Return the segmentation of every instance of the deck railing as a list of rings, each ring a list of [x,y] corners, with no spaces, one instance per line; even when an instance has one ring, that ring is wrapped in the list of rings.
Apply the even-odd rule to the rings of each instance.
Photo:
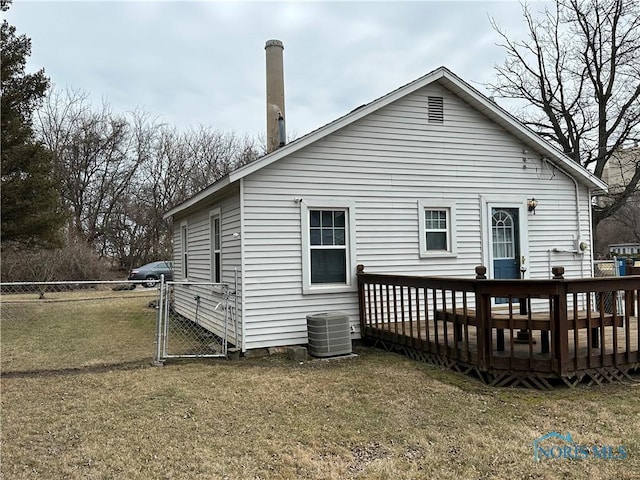
[[[640,368],[640,343],[638,319],[640,308],[640,276],[607,278],[565,279],[563,267],[554,267],[552,280],[486,280],[486,267],[476,267],[476,278],[425,277],[366,273],[358,266],[358,280],[361,332],[364,337],[422,358],[466,372],[473,371],[490,383],[499,384],[525,383],[534,386],[547,388],[549,378],[559,378],[569,384],[575,384],[586,376],[596,381],[618,379]]]

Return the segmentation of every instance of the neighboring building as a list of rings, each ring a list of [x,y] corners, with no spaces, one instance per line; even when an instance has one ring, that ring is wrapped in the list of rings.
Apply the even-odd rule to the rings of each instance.
[[[563,265],[567,279],[592,275],[591,195],[606,190],[606,184],[553,147],[484,95],[443,67],[393,91],[229,174],[165,214],[174,221],[175,280],[232,283],[237,274],[239,336],[228,340],[243,349],[307,343],[306,315],[329,311],[347,312],[356,338],[359,334],[356,271],[357,264],[364,264],[367,272],[438,276],[473,277],[475,265],[487,265],[489,278],[550,278],[551,265]],[[200,322],[215,332],[220,333],[213,295],[194,286],[176,292],[174,308],[188,318],[199,308]]]
[[[623,243],[619,244],[609,244],[609,253],[612,255],[636,255],[640,254],[640,243]]]

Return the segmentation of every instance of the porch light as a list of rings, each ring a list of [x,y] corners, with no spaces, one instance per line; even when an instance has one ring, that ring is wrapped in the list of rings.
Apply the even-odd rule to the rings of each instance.
[[[538,201],[534,198],[532,198],[527,201],[528,211],[533,213],[535,216],[535,210],[538,204]]]

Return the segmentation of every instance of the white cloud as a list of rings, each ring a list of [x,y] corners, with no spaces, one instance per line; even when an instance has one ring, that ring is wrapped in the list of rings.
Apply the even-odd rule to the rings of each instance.
[[[117,112],[141,108],[180,128],[201,124],[241,133],[258,134],[264,130],[264,41],[274,38],[284,41],[285,81],[288,130],[304,134],[444,64],[475,86],[492,80],[492,67],[504,57],[500,49],[494,45],[499,40],[489,23],[488,14],[516,36],[523,34],[519,3],[513,2],[168,2],[15,2],[5,18],[34,41],[30,68],[44,68],[55,84],[88,91],[97,103],[104,97]]]

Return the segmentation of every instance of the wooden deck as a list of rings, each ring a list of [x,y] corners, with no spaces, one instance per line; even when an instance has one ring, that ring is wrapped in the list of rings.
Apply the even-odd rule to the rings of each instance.
[[[401,321],[366,327],[365,336],[380,338],[395,343],[431,351],[458,359],[473,362],[478,360],[477,335],[477,327],[470,324],[468,329],[445,328],[443,324],[432,321],[427,324],[423,321]],[[497,368],[528,371],[532,369],[541,372],[553,372],[553,367],[550,341],[548,324],[534,323],[533,330],[527,330],[524,323],[518,321],[512,330],[502,323],[496,323],[501,326],[492,329],[491,346],[491,354],[494,360],[493,365]],[[626,343],[638,343],[638,317],[631,317],[629,333],[620,322],[614,331],[612,321],[607,322],[604,329],[604,341],[600,342],[602,332],[598,326],[590,332],[572,329],[567,336],[569,357],[577,360],[576,369],[601,367],[613,362],[613,353],[617,352],[617,359],[619,363],[640,361],[637,352],[628,352]],[[523,326],[522,330],[517,325]]]
[[[411,356],[476,375],[488,383],[498,385],[522,385],[539,388],[550,388],[557,383],[572,385],[584,380],[597,383],[628,379],[631,373],[640,371],[639,299],[640,277],[628,277],[596,284],[581,280],[576,283],[560,278],[548,281],[501,281],[387,276],[361,273],[359,277],[361,324],[363,337],[389,349],[398,350]],[[532,299],[537,302],[535,312],[520,312],[520,304],[532,305]],[[492,299],[509,298],[507,307],[497,307]],[[602,300],[607,298],[619,300],[611,305]],[[524,288],[513,282],[526,282]],[[586,310],[577,306],[586,304]]]

